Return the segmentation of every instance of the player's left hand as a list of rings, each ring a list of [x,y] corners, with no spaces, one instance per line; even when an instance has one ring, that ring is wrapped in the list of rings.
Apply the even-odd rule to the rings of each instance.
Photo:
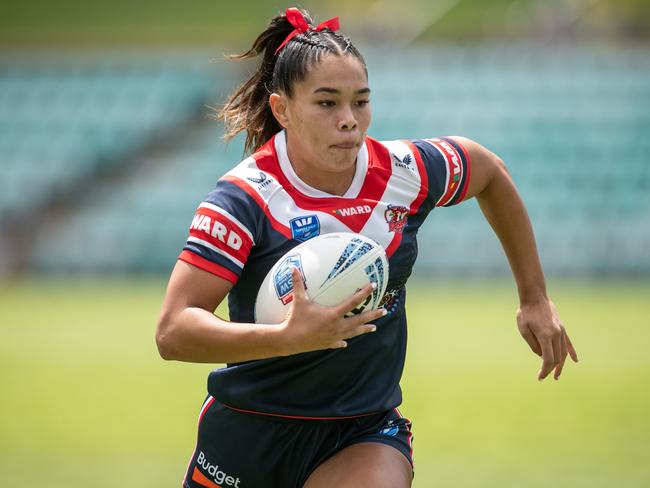
[[[529,304],[522,304],[517,314],[517,325],[522,336],[536,354],[542,357],[543,361],[541,368],[538,373],[538,380],[543,380],[555,368],[554,379],[557,380],[560,376],[568,353],[574,362],[578,362],[577,354],[553,303],[550,299],[546,298]]]

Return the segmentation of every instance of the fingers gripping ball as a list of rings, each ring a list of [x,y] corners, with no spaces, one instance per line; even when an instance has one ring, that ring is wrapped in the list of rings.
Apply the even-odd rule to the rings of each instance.
[[[366,300],[349,313],[353,315],[364,311],[377,309],[386,290],[389,270],[387,257],[384,248],[373,240],[359,234],[351,233],[332,233],[315,237],[295,247],[279,259],[266,276],[260,288],[255,305],[255,323],[281,323],[285,318],[293,299],[293,286],[291,276],[291,268],[296,267],[300,273],[308,296],[319,304],[331,306],[339,304],[369,283],[376,283],[376,288]]]

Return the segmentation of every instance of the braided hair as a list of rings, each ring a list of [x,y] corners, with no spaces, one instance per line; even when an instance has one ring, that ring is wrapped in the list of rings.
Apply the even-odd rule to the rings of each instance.
[[[230,55],[228,59],[245,60],[262,55],[262,60],[256,72],[230,95],[217,117],[224,121],[226,128],[225,139],[229,140],[242,131],[246,131],[245,152],[251,154],[282,128],[272,113],[268,99],[270,94],[277,91],[283,91],[288,97],[292,97],[294,83],[302,81],[312,66],[320,61],[325,54],[331,54],[339,56],[352,55],[361,61],[367,76],[367,70],[364,58],[348,38],[327,28],[319,31],[308,30],[293,37],[276,55],[275,51],[294,29],[284,14],[273,18],[265,30],[257,38],[249,50],[241,54]],[[313,19],[306,10],[300,10],[309,25],[313,27]]]

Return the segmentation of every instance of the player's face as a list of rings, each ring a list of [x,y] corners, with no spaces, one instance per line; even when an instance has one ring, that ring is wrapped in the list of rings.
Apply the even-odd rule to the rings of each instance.
[[[305,79],[294,84],[292,97],[283,97],[286,104],[286,118],[280,122],[287,130],[289,155],[293,164],[305,165],[312,171],[334,178],[354,171],[356,156],[362,145],[371,120],[368,81],[363,65],[357,58],[351,55],[340,56],[328,54],[309,71]]]

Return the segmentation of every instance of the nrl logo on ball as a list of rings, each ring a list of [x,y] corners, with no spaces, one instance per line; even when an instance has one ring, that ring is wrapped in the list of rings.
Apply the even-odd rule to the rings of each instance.
[[[304,273],[302,266],[301,258],[299,254],[294,254],[287,256],[277,269],[273,277],[273,281],[277,297],[281,301],[284,306],[293,300],[293,283],[291,275],[291,268],[296,267],[299,271],[305,284],[305,288],[307,288]]]

